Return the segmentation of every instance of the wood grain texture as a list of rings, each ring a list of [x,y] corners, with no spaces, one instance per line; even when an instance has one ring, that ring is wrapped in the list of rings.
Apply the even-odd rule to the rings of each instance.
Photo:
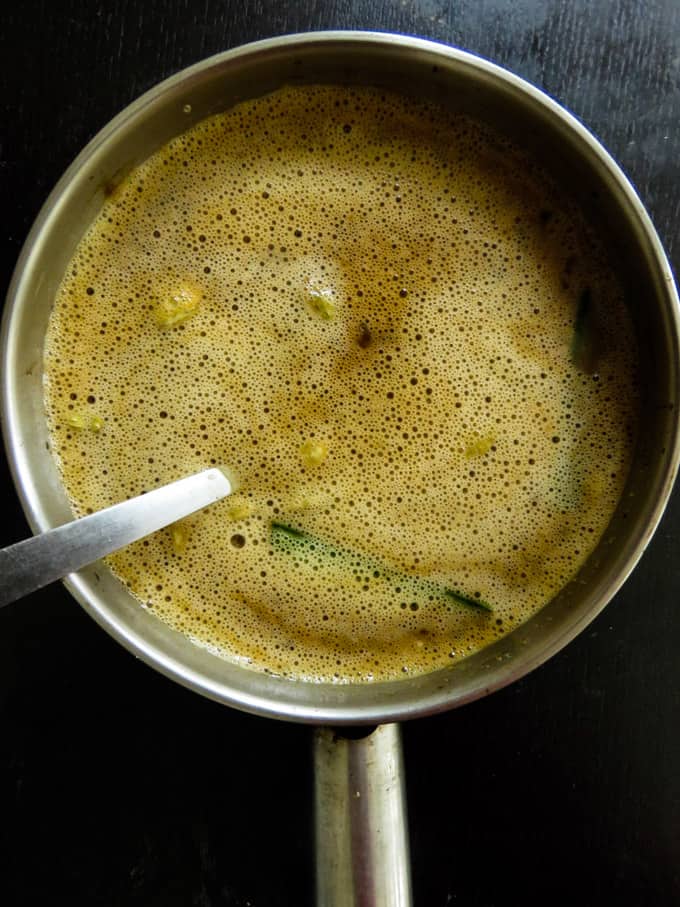
[[[0,614],[0,902],[4,905],[199,905],[203,907],[305,907],[312,904],[311,761],[309,731],[232,712],[178,688],[134,660],[94,625],[60,587],[53,587]],[[651,546],[623,591],[587,631],[548,664],[504,691],[458,711],[410,724],[405,735],[416,904],[424,907],[538,905],[680,905],[680,500],[677,490]],[[537,84],[576,114],[598,135],[634,181],[676,266],[680,253],[680,5],[676,0],[298,0],[121,0],[115,3],[81,0],[8,2],[0,14],[0,113],[1,281],[6,288],[27,230],[54,182],[86,141],[127,103],[168,74],[217,51],[269,35],[323,28],[362,28],[411,33],[449,42],[490,58]],[[13,542],[28,532],[3,459],[0,478],[5,503],[0,544]]]

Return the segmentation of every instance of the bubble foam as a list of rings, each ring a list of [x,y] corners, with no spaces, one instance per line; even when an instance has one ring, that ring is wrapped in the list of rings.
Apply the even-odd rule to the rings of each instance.
[[[229,659],[290,677],[343,682],[392,678],[432,671],[477,650],[523,622],[556,594],[586,560],[612,516],[628,470],[636,423],[636,357],[633,335],[617,279],[580,214],[533,162],[481,125],[431,106],[369,89],[290,87],[205,120],[161,149],[110,192],[99,217],[79,245],[58,292],[45,348],[46,403],[53,448],[74,510],[82,515],[213,464],[227,465],[239,484],[234,496],[115,555],[109,563],[143,605],[172,627]]]

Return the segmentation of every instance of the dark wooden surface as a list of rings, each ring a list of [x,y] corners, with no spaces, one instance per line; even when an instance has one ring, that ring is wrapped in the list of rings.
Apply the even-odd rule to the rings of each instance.
[[[0,613],[0,903],[6,905],[166,905],[304,907],[313,901],[310,736],[306,728],[271,722],[227,710],[173,685],[133,659],[90,621],[59,585]],[[581,637],[545,666],[503,692],[458,711],[411,724],[404,728],[416,905],[659,905],[680,904],[680,499],[677,490],[656,537],[625,589]],[[374,28],[430,36],[485,55],[541,86],[586,122],[611,150],[638,187],[675,265],[680,255],[680,4],[675,0],[328,0],[137,0],[106,3],[83,0],[10,1],[0,12],[0,242],[1,280],[5,288],[31,222],[56,179],[86,141],[126,104],[162,78],[207,55],[259,37],[318,28]],[[28,533],[3,460],[0,481],[3,508],[0,545]]]

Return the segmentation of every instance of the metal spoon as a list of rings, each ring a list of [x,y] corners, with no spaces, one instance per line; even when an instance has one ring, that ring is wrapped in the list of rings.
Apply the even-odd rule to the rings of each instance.
[[[50,530],[0,550],[0,608],[178,520],[229,495],[232,489],[230,482],[221,470],[212,468],[174,482],[139,496]]]

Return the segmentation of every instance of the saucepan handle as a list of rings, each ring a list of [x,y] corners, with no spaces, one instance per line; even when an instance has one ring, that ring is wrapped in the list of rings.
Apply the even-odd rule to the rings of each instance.
[[[381,725],[366,736],[356,739],[344,737],[341,730],[324,728],[315,731],[315,810],[317,907],[412,907],[410,869],[402,750],[399,724]]]

